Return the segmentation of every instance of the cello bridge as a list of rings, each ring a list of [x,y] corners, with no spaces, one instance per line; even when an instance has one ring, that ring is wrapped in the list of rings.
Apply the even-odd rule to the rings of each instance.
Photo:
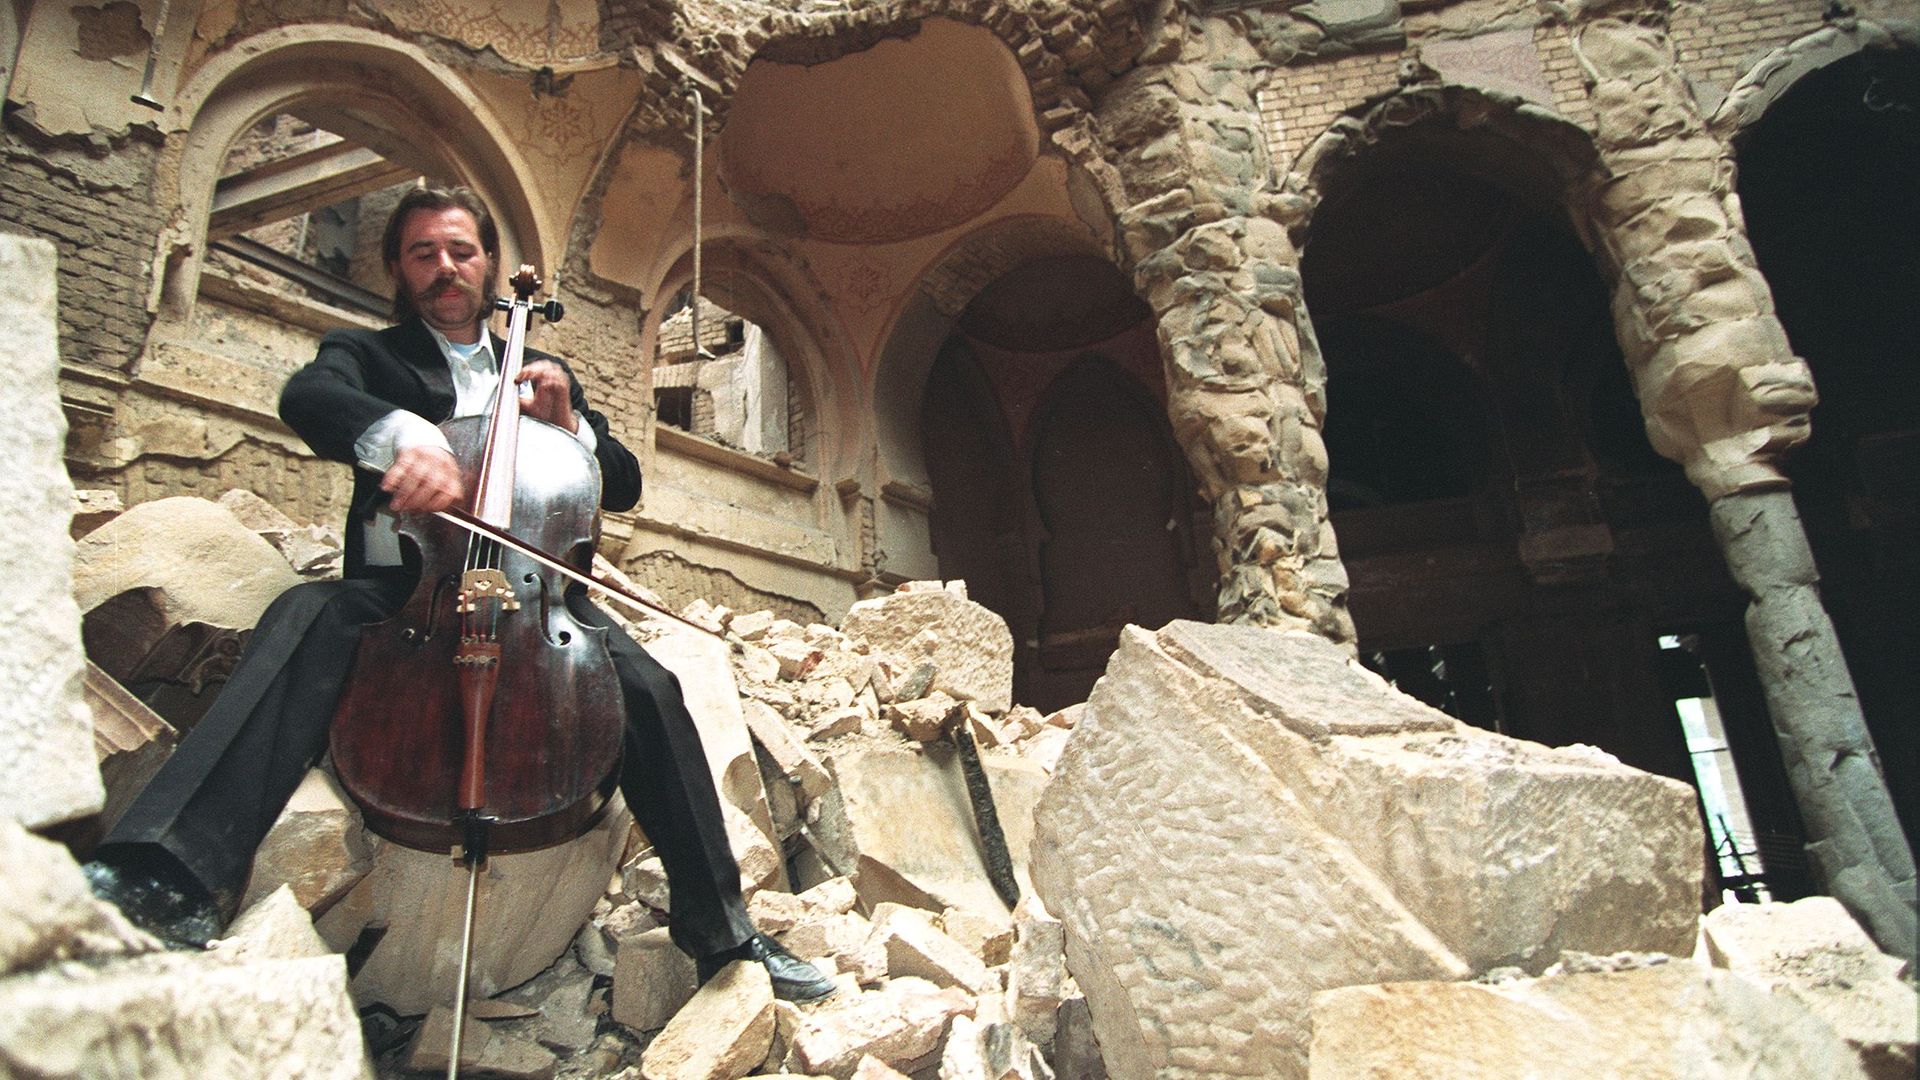
[[[511,611],[518,610],[521,606],[506,576],[498,569],[465,570],[462,577],[461,586],[457,599],[457,610],[464,614],[474,612],[481,601],[490,599],[498,601],[502,610]]]

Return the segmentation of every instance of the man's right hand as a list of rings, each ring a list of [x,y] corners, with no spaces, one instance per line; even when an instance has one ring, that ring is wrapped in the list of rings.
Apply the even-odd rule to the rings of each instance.
[[[414,446],[399,451],[393,463],[383,475],[380,486],[391,496],[389,506],[396,513],[431,513],[455,507],[463,501],[465,492],[458,466],[452,454],[444,449],[430,446]]]

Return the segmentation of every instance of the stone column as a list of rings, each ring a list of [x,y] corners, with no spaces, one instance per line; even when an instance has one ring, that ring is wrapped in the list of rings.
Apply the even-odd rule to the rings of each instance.
[[[1139,67],[1111,85],[1098,107],[1100,125],[1129,203],[1119,220],[1137,289],[1156,311],[1173,428],[1214,515],[1213,543],[1220,574],[1219,621],[1309,629],[1351,649],[1355,634],[1345,603],[1348,583],[1326,515],[1326,453],[1320,431],[1325,414],[1324,371],[1303,303],[1297,253],[1284,226],[1304,214],[1307,203],[1276,187],[1253,94],[1266,64],[1256,50],[1219,20],[1205,20],[1176,4],[1162,4]]]
[[[1864,925],[1884,950],[1910,957],[1916,948],[1915,867],[1871,743],[1830,619],[1817,599],[1815,568],[1779,462],[1807,438],[1814,390],[1806,363],[1793,355],[1745,236],[1728,147],[1711,135],[1675,61],[1660,0],[1589,0],[1575,8],[1571,37],[1597,113],[1596,143],[1605,171],[1590,209],[1596,240],[1616,279],[1612,311],[1654,448],[1678,462],[1710,501],[1713,525],[1732,574],[1749,596],[1748,632],[1819,880]]]

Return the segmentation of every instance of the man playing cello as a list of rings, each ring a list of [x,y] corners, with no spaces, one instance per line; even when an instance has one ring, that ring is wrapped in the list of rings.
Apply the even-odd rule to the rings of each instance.
[[[394,325],[382,331],[338,330],[326,335],[314,360],[290,378],[280,400],[281,417],[323,458],[370,467],[356,471],[343,580],[296,585],[269,607],[222,694],[101,844],[87,870],[96,893],[120,906],[135,922],[174,944],[204,945],[234,916],[257,847],[305,774],[326,749],[329,725],[351,672],[362,626],[391,616],[411,593],[418,570],[400,541],[395,515],[459,508],[467,497],[459,468],[437,421],[484,413],[498,387],[499,340],[486,332],[499,260],[499,233],[490,212],[472,190],[421,187],[406,193],[384,230],[383,258],[395,288]],[[833,982],[754,929],[746,912],[717,797],[698,735],[675,678],[575,589],[566,604],[580,623],[604,628],[626,715],[617,781],[636,819],[661,856],[671,885],[671,938],[696,961],[703,980],[733,960],[756,960],[768,969],[776,996],[804,1002],[832,993]],[[619,511],[637,504],[642,483],[636,458],[611,435],[605,416],[590,408],[580,384],[560,360],[529,350],[520,374],[521,412],[573,434],[599,464],[603,509]]]

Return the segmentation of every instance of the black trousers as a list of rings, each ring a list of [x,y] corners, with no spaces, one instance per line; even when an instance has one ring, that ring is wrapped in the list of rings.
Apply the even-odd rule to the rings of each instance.
[[[411,575],[399,574],[303,584],[286,591],[265,612],[229,684],[100,845],[96,857],[110,862],[151,857],[156,845],[185,867],[230,919],[243,892],[256,849],[306,773],[326,750],[328,725],[348,678],[363,625],[391,616],[411,593]],[[739,874],[701,742],[676,678],[577,592],[568,596],[569,609],[582,623],[608,628],[607,643],[624,697],[626,726],[619,783],[630,809],[662,859],[671,886],[671,938],[691,956],[705,956],[742,944],[754,933],[739,890]]]

